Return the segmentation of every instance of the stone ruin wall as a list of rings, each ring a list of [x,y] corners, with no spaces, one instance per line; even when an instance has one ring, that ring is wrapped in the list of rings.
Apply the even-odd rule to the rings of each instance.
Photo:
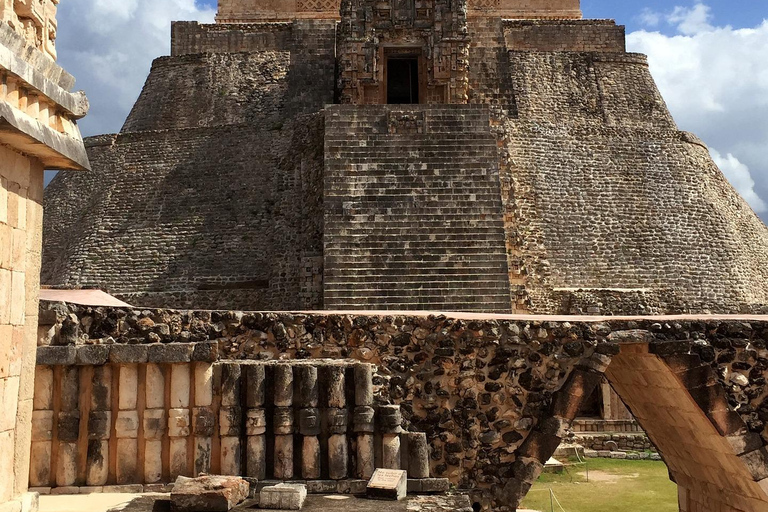
[[[293,359],[311,361],[325,359],[352,360],[377,365],[374,386],[376,405],[400,404],[406,430],[426,432],[431,448],[431,477],[447,477],[488,509],[507,510],[522,498],[564,436],[583,401],[598,384],[604,371],[661,452],[686,501],[690,492],[716,503],[726,499],[735,511],[760,511],[768,498],[753,481],[768,478],[768,422],[765,377],[768,366],[768,328],[762,319],[743,320],[626,318],[600,321],[484,316],[475,320],[439,315],[292,314],[95,308],[48,303],[41,309],[36,394],[32,481],[34,486],[88,486],[89,457],[84,449],[89,433],[101,440],[152,440],[141,433],[153,424],[139,418],[126,436],[118,417],[135,416],[150,406],[123,406],[114,401],[124,385],[118,376],[161,372],[167,385],[194,387],[201,376],[224,364]],[[184,445],[192,448],[195,431],[211,439],[213,467],[240,468],[222,448],[217,398],[203,417],[212,417],[213,427],[181,406],[197,423],[160,423],[158,439],[185,438]],[[110,460],[99,485],[134,484],[117,490],[137,490],[136,485],[168,482],[168,455],[162,455],[163,471],[148,480],[142,466],[118,483],[115,447],[108,450]],[[110,425],[92,421],[103,414],[92,407],[90,385],[106,372],[112,373],[112,401],[102,406],[111,413]],[[51,393],[50,378],[67,374],[73,383]],[[176,413],[165,394],[160,420]],[[186,471],[199,466],[198,458],[189,456]]]

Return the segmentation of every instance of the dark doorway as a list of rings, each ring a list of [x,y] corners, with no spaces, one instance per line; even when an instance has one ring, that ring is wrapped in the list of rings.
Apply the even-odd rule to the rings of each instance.
[[[414,57],[391,57],[387,59],[387,104],[419,104],[419,85],[418,58]]]

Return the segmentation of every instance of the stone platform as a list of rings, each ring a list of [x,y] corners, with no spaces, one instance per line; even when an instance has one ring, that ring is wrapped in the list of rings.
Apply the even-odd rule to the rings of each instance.
[[[421,496],[410,496],[402,501],[378,501],[350,495],[334,495],[308,495],[302,510],[309,512],[473,512],[468,496],[463,495]],[[147,494],[134,499],[128,505],[122,504],[107,512],[171,512],[171,502],[168,494]],[[261,509],[258,505],[258,499],[250,499],[235,507],[233,511],[253,511],[276,512],[271,509]],[[58,508],[56,512],[65,512]],[[75,512],[74,507],[70,512]]]

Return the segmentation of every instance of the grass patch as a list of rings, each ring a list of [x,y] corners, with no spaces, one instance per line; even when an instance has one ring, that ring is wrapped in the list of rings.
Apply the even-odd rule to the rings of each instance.
[[[552,490],[566,512],[678,512],[676,485],[669,480],[667,468],[663,462],[643,460],[639,461],[604,459],[588,459],[588,466],[590,477],[587,482],[585,466],[576,466],[568,467],[568,472],[559,475],[546,473],[540,477],[523,502],[521,508],[547,512],[551,512],[549,488]],[[555,502],[555,511],[562,511]]]

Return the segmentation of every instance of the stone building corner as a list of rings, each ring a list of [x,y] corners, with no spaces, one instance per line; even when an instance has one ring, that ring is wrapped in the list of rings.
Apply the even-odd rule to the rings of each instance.
[[[58,1],[0,0],[0,412],[0,512],[33,511],[37,509],[37,495],[28,491],[30,445],[34,436],[51,435],[53,418],[36,417],[33,404],[39,283],[42,243],[42,210],[44,170],[84,170],[90,168],[76,120],[87,114],[88,103],[83,92],[72,93],[75,79],[55,63],[56,11]],[[33,423],[39,427],[32,432]]]

